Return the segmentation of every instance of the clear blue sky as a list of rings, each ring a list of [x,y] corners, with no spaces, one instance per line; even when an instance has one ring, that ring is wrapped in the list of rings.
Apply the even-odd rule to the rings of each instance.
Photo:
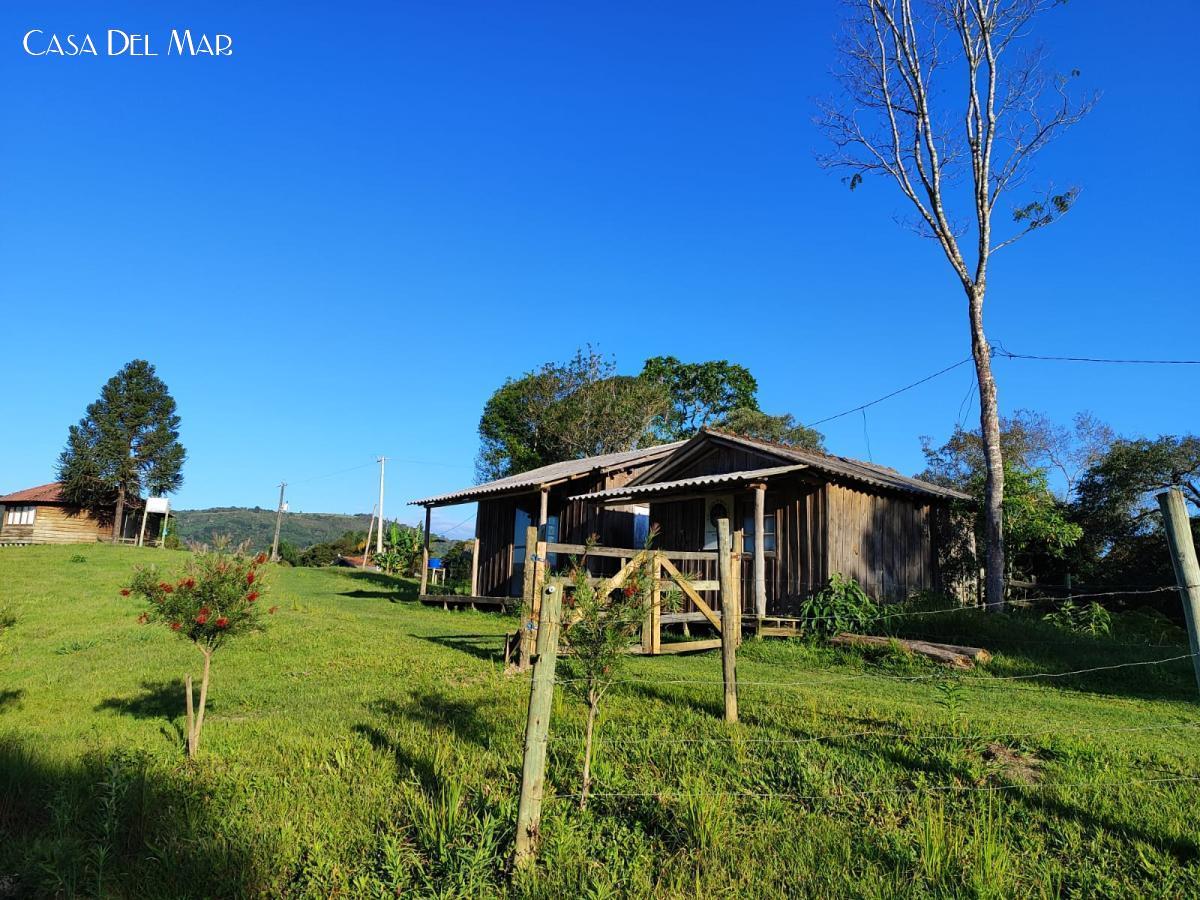
[[[738,360],[759,378],[763,408],[811,421],[885,393],[967,355],[965,301],[933,247],[892,223],[906,209],[890,184],[869,181],[854,193],[815,164],[814,100],[829,93],[837,3],[722,4],[689,2],[596,4],[341,2],[173,3],[7,0],[0,9],[0,293],[4,372],[0,491],[49,481],[68,428],[110,375],[134,356],[152,360],[178,400],[189,461],[176,506],[274,505],[278,481],[288,479],[293,510],[365,511],[373,504],[372,467],[314,479],[390,455],[388,511],[418,516],[400,502],[471,483],[481,405],[503,380],[592,341],[632,373],[649,354]],[[1078,208],[1061,223],[996,257],[987,314],[991,336],[1024,353],[1197,357],[1193,221],[1200,186],[1188,173],[1200,119],[1191,63],[1193,4],[1171,1],[1146,8],[1112,0],[1056,7],[1042,31],[1060,69],[1076,68],[1104,97],[1091,117],[1041,158],[1039,177],[1084,188]],[[1089,408],[1127,435],[1194,430],[1198,371],[1001,361],[997,367],[1003,409],[1034,407],[1062,419]],[[870,455],[909,473],[921,469],[919,435],[947,436],[957,419],[972,376],[966,367],[868,412]],[[160,51],[172,26],[233,35],[232,59],[30,58],[20,47],[24,32],[151,32]],[[832,451],[861,458],[869,454],[861,416],[825,426]],[[434,519],[444,529],[472,514],[456,507]]]

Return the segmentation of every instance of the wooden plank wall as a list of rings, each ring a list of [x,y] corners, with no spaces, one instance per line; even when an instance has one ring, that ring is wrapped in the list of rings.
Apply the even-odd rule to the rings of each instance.
[[[477,532],[479,539],[479,569],[477,590],[481,596],[509,596],[512,571],[512,555],[516,501],[512,498],[499,498],[479,501],[477,516]]]
[[[35,515],[32,540],[38,543],[91,543],[111,537],[111,526],[102,524],[87,512],[79,511],[72,507],[48,506],[38,506]],[[9,536],[6,528],[4,536]]]
[[[873,494],[837,484],[829,484],[826,490],[828,505],[828,570],[855,578],[872,597],[882,601],[903,600],[915,591],[936,588],[937,578],[930,505],[917,498]]]

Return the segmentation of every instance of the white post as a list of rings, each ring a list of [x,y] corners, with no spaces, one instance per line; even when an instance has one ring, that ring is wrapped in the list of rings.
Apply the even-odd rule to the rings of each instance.
[[[387,458],[381,455],[378,459],[380,466],[379,498],[378,503],[378,519],[379,525],[376,537],[376,553],[382,554],[383,550],[384,497],[385,463]]]

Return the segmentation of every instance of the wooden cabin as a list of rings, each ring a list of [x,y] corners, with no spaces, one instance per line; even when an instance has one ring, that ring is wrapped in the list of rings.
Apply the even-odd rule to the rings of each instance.
[[[645,504],[661,532],[656,544],[661,550],[715,550],[717,518],[730,518],[735,546],[741,545],[740,594],[744,613],[761,618],[794,616],[800,603],[823,586],[834,572],[856,579],[868,594],[880,601],[901,601],[917,591],[943,589],[940,561],[952,502],[970,499],[960,492],[903,475],[893,469],[852,459],[770,443],[705,428],[699,434],[620,486],[578,495],[571,499],[592,504]],[[692,574],[702,579],[716,578],[712,564]]]
[[[433,508],[478,502],[472,596],[491,597],[516,597],[521,596],[528,527],[539,526],[544,540],[583,544],[594,534],[606,546],[625,547],[641,546],[649,527],[650,509],[643,504],[601,504],[571,498],[575,495],[620,487],[682,446],[681,442],[557,463],[469,488],[410,502],[426,509],[425,534],[430,535],[430,515]]]
[[[111,512],[106,521],[79,507],[66,502],[61,493],[61,483],[52,483],[0,496],[0,544],[90,543],[112,538],[112,521]]]
[[[92,544],[96,541],[113,540],[113,517],[115,508],[99,516],[66,501],[62,494],[62,485],[56,480],[51,484],[32,487],[0,497],[0,544]],[[120,541],[136,542],[142,525],[142,506],[139,499],[127,503]],[[165,516],[157,514],[151,509],[145,535],[145,542],[156,542]]]
[[[834,573],[855,578],[869,595],[881,601],[903,600],[917,591],[943,589],[940,564],[953,502],[970,499],[964,493],[905,476],[885,466],[753,439],[707,428],[688,441],[556,464],[475,487],[413,502],[426,508],[426,534],[431,508],[478,501],[473,597],[520,597],[529,525],[539,526],[541,539],[551,544],[582,544],[594,534],[604,547],[639,549],[652,522],[661,530],[654,546],[665,551],[711,551],[716,549],[716,521],[724,516],[732,522],[734,545],[741,547],[738,577],[743,613],[759,618],[795,616],[801,602],[823,586]],[[691,576],[706,583],[716,579],[715,562],[696,560],[689,567]],[[552,572],[561,562],[551,553],[547,563]]]

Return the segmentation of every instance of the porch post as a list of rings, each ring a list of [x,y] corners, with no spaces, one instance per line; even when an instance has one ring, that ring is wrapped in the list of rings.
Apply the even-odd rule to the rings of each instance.
[[[540,504],[538,526],[539,539],[544,541],[546,538],[546,527],[548,523],[548,503],[549,487],[542,486],[540,490]]]
[[[472,544],[471,555],[471,565],[470,596],[474,597],[478,595],[479,548],[480,544],[479,538],[475,537]]]
[[[765,518],[765,500],[766,484],[760,483],[752,486],[754,493],[754,523],[755,535],[753,569],[754,592],[756,616],[759,621],[759,631],[761,631],[761,620],[765,618],[767,613],[767,604],[765,578],[765,542],[764,538]]]
[[[420,587],[419,591],[420,595],[425,595],[427,590],[430,541],[431,511],[431,506],[425,506],[425,515],[422,558],[422,565],[420,579]],[[381,529],[382,527],[382,516],[381,518]]]

